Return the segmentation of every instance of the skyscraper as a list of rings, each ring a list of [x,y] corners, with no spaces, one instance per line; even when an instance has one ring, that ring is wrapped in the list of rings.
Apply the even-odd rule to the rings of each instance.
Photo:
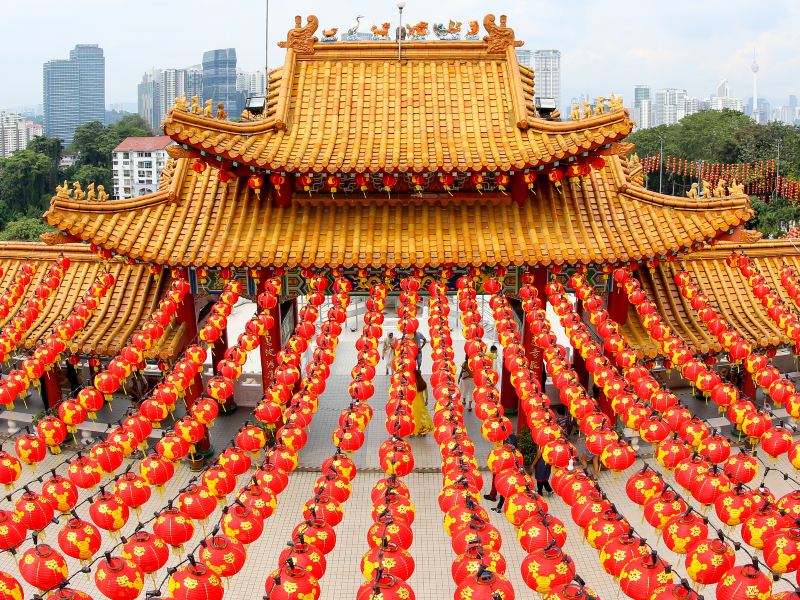
[[[215,106],[219,102],[224,103],[228,114],[232,116],[238,116],[243,110],[243,94],[237,91],[237,72],[236,67],[237,63],[236,50],[232,48],[208,51],[204,53],[202,66],[203,80],[203,100],[212,99]]]
[[[541,98],[554,98],[557,107],[561,107],[560,50],[549,49],[551,50],[536,50],[534,53],[534,68],[536,80],[536,95]]]
[[[190,100],[194,95],[201,99],[203,95],[203,80],[202,73],[199,67],[191,67],[187,69],[153,69],[145,73],[138,88],[138,112],[150,125],[154,131],[158,131],[165,116],[175,106],[175,98],[185,96]]]
[[[77,45],[70,53],[70,58],[66,60],[60,59],[50,61],[44,64],[43,71],[44,124],[46,136],[61,138],[66,145],[72,143],[75,129],[81,125],[93,121],[103,122],[105,117],[105,62],[102,48],[96,45]]]
[[[264,71],[247,72],[243,71],[237,71],[237,90],[243,94],[245,98],[264,96],[266,93],[266,80]]]
[[[532,51],[525,49],[519,48],[515,50],[518,62],[521,65],[532,69]]]

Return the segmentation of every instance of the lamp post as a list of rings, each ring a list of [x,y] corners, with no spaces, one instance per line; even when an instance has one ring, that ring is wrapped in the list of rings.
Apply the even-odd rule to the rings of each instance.
[[[402,14],[406,4],[405,0],[399,0],[396,2],[399,12],[399,25],[397,30],[398,50],[398,61],[401,61],[402,41],[405,34],[402,23]]]

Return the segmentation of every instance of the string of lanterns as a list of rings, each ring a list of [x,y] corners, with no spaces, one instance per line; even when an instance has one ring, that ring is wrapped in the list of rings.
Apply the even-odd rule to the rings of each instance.
[[[36,287],[32,296],[16,313],[0,332],[0,359],[5,363],[37,320],[49,299],[59,287],[70,264],[70,259],[61,254],[49,268],[41,283]],[[15,399],[28,388],[27,380],[39,387],[39,378],[50,369],[54,361],[49,360],[53,357],[49,347],[41,345],[34,350],[32,356],[23,360],[19,368],[11,371],[6,380],[0,382],[0,404],[7,409],[13,409]],[[25,263],[15,277],[15,281],[0,299],[0,306],[4,307],[0,312],[8,315],[20,299],[30,283],[35,272],[34,263]],[[57,332],[67,334],[75,326],[80,326],[81,317],[73,315],[57,326]]]
[[[712,163],[704,161],[690,160],[668,155],[664,157],[663,167],[665,172],[683,177],[706,181],[713,187],[721,180],[730,183],[734,180],[745,184],[748,195],[766,196],[776,192],[782,197],[793,200],[800,200],[800,181],[776,174],[776,163],[774,159],[756,161],[752,163]],[[641,163],[645,173],[661,172],[661,160],[659,154],[641,159]]]
[[[615,270],[615,276],[623,280],[623,287],[630,301],[642,317],[642,323],[664,353],[680,371],[682,375],[725,411],[729,420],[752,437],[759,437],[772,425],[769,416],[759,412],[750,400],[740,397],[739,390],[734,386],[721,380],[719,375],[697,358],[681,338],[673,335],[669,327],[663,324],[660,317],[656,313],[655,305],[650,302],[638,281],[631,277],[627,269],[619,273]],[[726,470],[736,472],[740,478],[749,477],[748,481],[755,477],[757,470],[757,460],[743,452],[736,457],[730,457],[734,465],[726,464]],[[745,361],[745,368],[750,367],[754,373],[767,368],[767,360],[761,361],[749,361]],[[668,448],[669,438],[662,443],[665,447],[658,452],[669,450],[676,459],[676,447]],[[792,445],[787,452],[791,461],[795,458],[797,445]],[[687,417],[680,417],[687,420],[691,417],[686,410]],[[763,426],[764,431],[756,435]],[[721,326],[726,324],[720,320]],[[767,383],[766,379],[761,383]]]
[[[732,363],[741,362],[755,384],[764,389],[774,403],[791,405],[794,412],[800,411],[800,394],[796,394],[794,386],[791,382],[780,377],[780,372],[769,364],[769,359],[765,355],[753,352],[751,343],[744,339],[709,303],[709,299],[692,280],[688,271],[678,271],[673,277],[682,294],[689,302],[711,333],[716,335],[722,346],[728,353]],[[767,412],[757,410],[754,403],[747,399],[739,399],[738,390],[734,389],[728,414],[735,426],[749,437],[753,446],[759,444],[765,452],[774,457],[793,449],[792,433],[782,425],[773,426],[771,417]],[[768,309],[776,308],[772,314],[784,324],[783,317],[787,319],[784,331],[790,328],[792,315],[776,294],[769,289],[760,274],[753,272],[745,275],[753,288],[753,292]],[[800,340],[800,322],[795,324]],[[729,257],[732,264],[739,259],[735,257]],[[743,264],[745,271],[749,273],[749,265]],[[790,460],[795,457],[790,454]]]
[[[546,502],[533,493],[529,477],[526,472],[526,490],[518,490],[507,498],[506,516],[512,524],[519,527],[518,536],[523,549],[530,553],[523,562],[523,576],[529,586],[537,592],[550,594],[546,598],[572,598],[577,594],[594,595],[593,591],[585,586],[583,579],[576,573],[574,563],[564,552],[560,558],[558,549],[562,548],[566,538],[566,531],[562,523],[548,513]],[[490,279],[485,283],[485,289],[494,293],[490,301],[497,330],[504,347],[504,361],[511,374],[511,379],[519,398],[524,398],[529,387],[525,373],[530,373],[529,366],[512,311],[507,299],[499,293],[499,285]],[[559,439],[566,439],[566,435],[550,410],[544,411],[550,405],[543,403],[536,409],[538,413],[548,413],[548,424],[535,423],[531,433],[545,443]],[[522,290],[524,307],[527,315],[542,306],[535,288],[528,282]],[[598,530],[607,531],[607,523],[598,521]],[[533,499],[544,505],[535,509],[531,504]],[[515,463],[522,465],[521,456],[515,456]],[[593,545],[594,536],[586,536]],[[539,382],[534,380],[539,395]],[[547,429],[546,433],[540,434],[541,429]]]
[[[35,363],[30,363],[29,367],[37,371],[30,374],[39,377],[57,361],[59,356],[66,348],[66,343],[85,327],[86,323],[98,306],[98,301],[104,297],[114,284],[114,277],[109,273],[105,273],[96,279],[82,299],[55,328],[55,333],[49,336],[37,346],[33,353]],[[17,439],[15,444],[18,457],[29,465],[44,458],[45,445],[53,455],[60,453],[60,445],[65,440],[67,433],[66,425],[59,419],[53,416],[46,416],[37,423],[37,435],[27,434]],[[30,375],[24,370],[14,369],[0,385],[3,390],[2,400],[8,407],[21,394],[25,392],[32,383]]]
[[[37,270],[36,263],[27,260],[20,267],[15,274],[11,283],[0,295],[0,319],[6,319],[11,314],[15,312],[17,306],[29,287]],[[31,319],[26,315],[20,315],[21,319],[19,323],[15,323],[11,326],[5,326],[0,334],[0,362],[5,362],[21,340],[22,336],[19,329],[19,325],[31,325],[35,319]],[[30,311],[28,316],[38,315],[40,304],[43,308],[43,302],[38,293],[29,299],[26,310]],[[55,276],[62,271],[59,269],[54,271],[48,271]],[[67,269],[69,263],[69,259],[61,260],[67,265],[62,268]],[[57,266],[57,261],[50,267]],[[41,295],[46,293],[43,288]],[[0,269],[0,277],[2,274],[2,269]],[[50,287],[45,286],[49,292]]]
[[[100,538],[97,527],[113,533],[127,523],[131,508],[136,509],[150,498],[150,485],[162,485],[174,475],[173,463],[186,455],[171,450],[189,445],[189,441],[169,433],[156,445],[156,452],[141,461],[139,477],[128,471],[126,477],[114,478],[114,493],[107,492],[104,488],[90,499],[89,515],[93,523],[79,519],[72,506],[73,517],[59,533],[59,544],[67,555],[88,561],[98,551]],[[138,443],[145,441],[153,426],[140,414],[134,413],[124,421],[123,430],[129,423],[128,443],[97,442],[88,458],[81,455],[70,463],[69,480],[75,487],[91,488],[98,484],[104,472],[112,472],[121,466],[125,456],[130,454],[136,446],[137,434],[143,437]],[[119,587],[127,589],[128,597],[136,597],[144,585],[135,563],[108,554],[98,563],[95,572],[95,582],[104,595],[115,597],[127,593]],[[39,589],[51,589],[57,585],[64,587],[69,580],[66,576],[66,570],[56,571],[43,571],[50,579],[42,580],[37,574],[35,579],[25,579]],[[205,358],[205,349],[198,347],[196,352],[188,353],[201,363]],[[181,432],[186,435],[194,431],[192,442],[198,441],[196,432],[202,433],[202,427],[196,426]],[[45,550],[47,555],[59,553],[48,546],[39,544],[34,549]],[[155,519],[156,527],[168,518],[163,511]],[[186,293],[187,287],[176,280],[175,288]],[[229,296],[225,300],[235,303],[239,295]],[[192,359],[185,359],[175,364],[186,366]],[[60,564],[56,560],[45,565]]]
[[[443,485],[437,501],[444,515],[444,529],[451,538],[451,546],[456,556],[452,563],[451,574],[456,586],[455,598],[467,597],[481,599],[499,597],[509,600],[515,597],[512,585],[506,574],[506,561],[501,553],[502,537],[498,529],[492,525],[487,512],[480,504],[480,492],[484,483],[475,454],[475,446],[469,436],[463,417],[464,401],[456,381],[457,370],[449,321],[449,308],[444,284],[433,282],[429,285],[429,323],[433,363],[431,382],[435,402],[433,419],[435,440],[439,446],[442,462]],[[494,416],[501,416],[498,391],[494,385],[498,378],[485,354],[477,354],[482,345],[482,328],[475,323],[477,304],[473,305],[466,290],[476,273],[459,278],[458,285],[463,331],[481,335],[465,336],[465,350],[476,387],[473,394],[477,416],[487,418],[494,404]],[[504,462],[492,460],[497,451],[493,449],[488,458],[490,468],[506,466]],[[487,431],[482,422],[482,434]]]
[[[419,279],[412,275],[400,281],[401,290],[397,312],[399,319],[397,326],[402,335],[394,343],[395,350],[386,413],[385,427],[390,437],[379,446],[379,463],[384,474],[373,486],[371,492],[372,507],[371,514],[373,522],[367,533],[368,550],[362,557],[360,567],[365,580],[359,587],[356,597],[360,600],[415,599],[415,593],[406,580],[414,573],[415,564],[409,550],[413,540],[411,528],[415,517],[415,508],[410,497],[410,491],[402,479],[413,470],[414,460],[410,445],[403,438],[414,433],[416,426],[411,405],[417,393],[417,384],[414,371],[418,349],[413,336],[418,327],[417,311]],[[380,283],[380,301],[375,308],[382,308],[387,288]],[[379,338],[373,337],[375,350]]]

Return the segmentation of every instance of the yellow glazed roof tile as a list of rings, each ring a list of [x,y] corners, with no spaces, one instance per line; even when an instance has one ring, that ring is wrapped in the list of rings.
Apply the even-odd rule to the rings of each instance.
[[[249,266],[268,265],[294,267],[363,266],[560,264],[622,262],[662,255],[729,232],[752,216],[746,197],[694,200],[663,197],[627,182],[619,158],[611,155],[605,168],[586,177],[578,184],[565,183],[560,191],[541,176],[522,205],[499,193],[416,196],[389,199],[384,195],[337,194],[336,198],[323,194],[310,198],[299,193],[288,207],[277,207],[268,193],[258,195],[246,186],[246,178],[235,178],[226,185],[218,184],[215,168],[196,176],[188,167],[188,159],[179,159],[171,182],[153,195],[131,200],[91,202],[55,197],[46,216],[47,221],[69,235],[141,261],[176,266]]]
[[[285,65],[271,74],[271,100],[262,119],[235,123],[179,108],[170,113],[163,130],[177,142],[236,163],[280,171],[303,172],[339,172],[509,170],[552,163],[624,138],[634,127],[626,110],[618,109],[578,121],[559,122],[537,118],[533,102],[533,72],[518,65],[512,45],[502,52],[483,41],[408,41],[403,44],[403,60],[397,60],[397,45],[387,42],[315,43],[311,54],[300,54],[289,48]]]
[[[800,251],[793,242],[782,240],[765,240],[752,243],[720,243],[715,247],[688,255],[678,263],[663,264],[656,268],[639,270],[642,285],[664,321],[698,353],[722,352],[722,347],[701,321],[687,300],[681,294],[672,277],[679,270],[686,269],[703,292],[709,296],[712,305],[745,338],[758,347],[774,346],[790,343],[782,334],[761,303],[752,293],[747,282],[739,271],[726,266],[725,259],[733,250],[743,252],[753,259],[753,263],[766,278],[766,283],[791,307],[794,303],[780,284],[780,270],[785,264],[800,270]],[[623,334],[642,356],[651,358],[659,355],[658,347],[650,340],[637,313],[631,308],[628,319],[623,329]]]
[[[110,261],[106,266],[116,279],[111,293],[100,300],[97,310],[84,329],[75,336],[68,346],[71,353],[109,356],[117,354],[132,335],[140,329],[169,286],[169,276],[159,277],[153,276],[145,265],[127,265],[119,261]],[[52,332],[52,328],[65,317],[106,267],[84,244],[66,244],[58,246],[49,246],[42,243],[0,242],[0,267],[4,271],[0,281],[0,289],[7,287],[22,264],[27,260],[35,261],[37,270],[29,288],[29,295],[45,275],[50,264],[62,253],[70,259],[71,263],[58,289],[47,301],[45,307],[21,343],[22,348],[31,349]],[[168,327],[160,342],[147,354],[148,358],[171,358],[177,356],[185,337],[185,325]],[[0,321],[0,328],[6,323]]]

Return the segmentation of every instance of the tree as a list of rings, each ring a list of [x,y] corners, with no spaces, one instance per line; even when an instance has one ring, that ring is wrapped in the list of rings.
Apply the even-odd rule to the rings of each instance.
[[[75,170],[72,176],[71,180],[80,182],[85,191],[90,183],[104,186],[107,193],[111,194],[113,190],[113,181],[112,172],[108,169],[101,167],[90,165],[82,165]]]
[[[138,114],[131,114],[123,117],[116,123],[108,127],[117,133],[120,137],[120,141],[128,137],[145,137],[154,135],[154,134],[148,123]]]
[[[32,214],[41,211],[46,205],[46,200],[54,190],[47,185],[52,173],[52,162],[47,155],[28,150],[16,151],[11,157],[0,162],[0,204],[7,209],[6,213],[0,215],[0,219],[9,219],[15,214],[19,215]]]
[[[53,231],[53,228],[46,224],[41,217],[25,216],[9,222],[0,232],[0,240],[5,241],[39,241],[41,234],[49,231]]]

